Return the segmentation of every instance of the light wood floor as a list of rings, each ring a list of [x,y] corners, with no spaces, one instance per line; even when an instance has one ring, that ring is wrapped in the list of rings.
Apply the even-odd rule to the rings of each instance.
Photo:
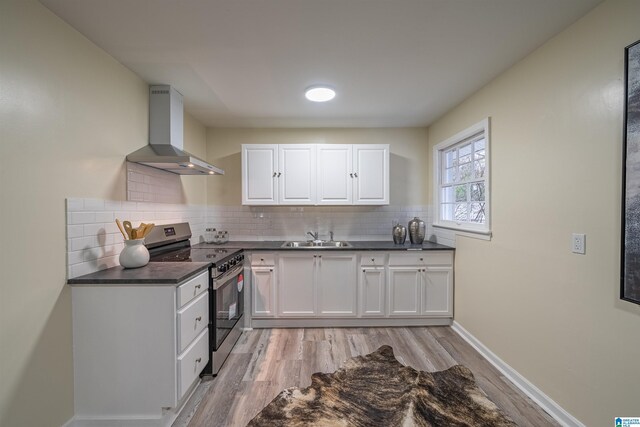
[[[282,390],[293,386],[306,387],[310,385],[311,374],[315,372],[334,372],[348,358],[369,353],[386,344],[392,346],[397,359],[402,363],[423,371],[434,371],[446,369],[455,364],[465,365],[474,373],[477,383],[496,404],[520,426],[558,426],[553,419],[517,389],[449,327],[409,327],[405,328],[336,328],[314,329],[257,329],[243,334],[217,377],[201,384],[174,425],[191,427],[244,426]]]

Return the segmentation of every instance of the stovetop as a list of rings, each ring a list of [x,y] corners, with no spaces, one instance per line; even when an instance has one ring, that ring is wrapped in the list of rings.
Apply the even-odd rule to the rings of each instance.
[[[205,262],[212,263],[211,274],[214,280],[235,271],[234,267],[243,264],[244,259],[243,248],[192,248],[189,240],[192,235],[190,227],[188,223],[165,224],[153,229],[149,236],[149,240],[146,244],[149,250],[151,262]]]
[[[236,261],[241,261],[238,257],[242,254],[243,250],[238,248],[200,248],[196,249],[189,247],[184,248],[152,255],[150,259],[151,262],[212,262],[215,267],[222,263],[230,261],[232,259],[236,259]]]

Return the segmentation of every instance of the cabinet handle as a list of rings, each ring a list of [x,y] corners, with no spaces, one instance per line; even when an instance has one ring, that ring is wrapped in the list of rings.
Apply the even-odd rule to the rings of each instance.
[[[322,258],[322,256],[320,255],[317,257]]]
[[[354,174],[352,173],[350,173],[350,177],[353,178],[354,176]]]
[[[198,316],[195,320],[199,322],[200,321],[202,320],[202,317],[200,316]]]
[[[420,258],[420,261],[423,261],[423,258]]]
[[[277,174],[275,171],[273,174],[273,177],[276,177],[277,175]]]
[[[358,174],[356,173],[354,173],[354,177],[357,178],[358,176]]]
[[[365,273],[366,271],[367,270],[363,269],[362,272]]]
[[[271,272],[273,272],[273,269],[268,270]]]
[[[371,258],[371,261],[374,262],[375,260],[375,258]]]
[[[264,262],[264,259],[262,258],[259,260],[262,262]]]
[[[196,359],[195,362],[199,364],[199,362],[200,364],[202,359],[200,357]]]
[[[281,175],[280,171],[279,173],[278,171],[277,177],[280,177]]]
[[[200,289],[201,287],[201,285],[199,284],[195,286],[195,289]]]

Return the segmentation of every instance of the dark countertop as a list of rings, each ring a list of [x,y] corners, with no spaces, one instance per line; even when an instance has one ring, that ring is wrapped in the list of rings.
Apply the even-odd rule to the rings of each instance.
[[[396,245],[391,241],[348,241],[353,247],[333,248],[282,248],[281,246],[286,241],[231,241],[224,244],[215,244],[201,243],[191,246],[195,249],[214,248],[236,248],[251,251],[311,251],[315,250],[324,251],[377,251],[375,250],[392,251],[423,250],[455,250],[455,248],[431,242],[425,242],[421,245],[414,245],[407,243],[403,245]]]
[[[201,262],[150,262],[146,266],[132,269],[128,269],[118,266],[74,278],[68,279],[67,283],[72,286],[119,285],[162,285],[175,286],[181,283],[187,279],[199,273],[208,269],[211,263]]]

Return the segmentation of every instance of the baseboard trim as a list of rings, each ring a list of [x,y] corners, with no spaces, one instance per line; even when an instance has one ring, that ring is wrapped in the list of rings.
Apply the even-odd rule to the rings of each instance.
[[[75,416],[73,416],[65,423],[60,426],[62,427],[75,427]]]
[[[536,403],[560,424],[567,427],[587,427],[564,409],[538,388],[500,358],[468,331],[460,325],[457,321],[453,321],[451,328],[476,350],[490,363],[515,385],[519,389]]]
[[[170,426],[172,422],[171,420],[167,421],[162,418],[137,418],[115,417],[79,417],[75,416],[70,427],[112,427],[116,426],[121,427],[163,427]]]
[[[264,328],[307,328],[340,327],[389,327],[412,326],[447,326],[451,325],[451,317],[442,318],[274,318],[270,319],[266,318],[262,318],[258,319],[254,318],[251,321],[251,328],[257,329]]]

